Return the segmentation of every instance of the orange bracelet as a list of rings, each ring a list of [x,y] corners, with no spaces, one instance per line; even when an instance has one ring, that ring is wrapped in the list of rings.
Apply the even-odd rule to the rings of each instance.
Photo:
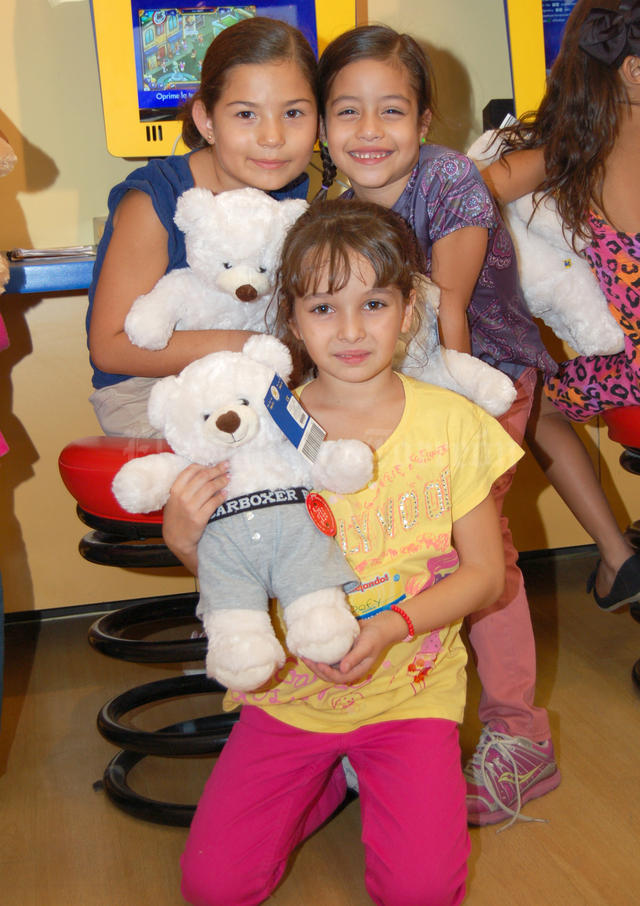
[[[413,624],[410,618],[406,612],[396,604],[392,604],[389,609],[400,615],[406,623],[409,630],[408,635],[401,641],[406,642],[414,641],[415,636],[415,632]]]

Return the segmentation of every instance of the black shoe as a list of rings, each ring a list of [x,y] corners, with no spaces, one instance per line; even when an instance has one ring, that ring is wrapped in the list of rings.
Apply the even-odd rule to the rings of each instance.
[[[601,609],[608,612],[615,611],[634,601],[640,600],[640,555],[634,554],[625,561],[618,571],[609,593],[602,597],[596,591],[595,584],[597,572],[600,561],[599,559],[587,582],[587,592],[592,593],[596,602]]]

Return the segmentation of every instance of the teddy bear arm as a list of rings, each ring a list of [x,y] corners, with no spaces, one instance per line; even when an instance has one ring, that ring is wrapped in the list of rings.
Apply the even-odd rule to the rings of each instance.
[[[117,472],[112,484],[113,493],[122,508],[132,513],[145,513],[161,509],[167,501],[172,484],[189,463],[186,459],[175,454],[166,452],[139,457],[130,460]]]
[[[513,383],[507,375],[477,358],[465,353],[439,347],[420,362],[410,361],[400,369],[406,374],[419,380],[457,392],[483,408],[490,414],[496,417],[506,412],[515,399],[516,391]]]
[[[195,286],[190,273],[187,269],[179,269],[164,275],[150,291],[136,299],[128,312],[124,325],[127,335],[133,344],[143,348],[155,350],[165,348],[177,323],[195,303]]]
[[[373,473],[373,456],[370,448],[360,441],[353,439],[343,439],[332,441],[324,441],[320,446],[318,456],[311,469],[311,478],[313,486],[344,494],[357,491],[368,485]]]
[[[453,389],[483,408],[491,415],[498,417],[509,409],[516,397],[516,390],[512,380],[504,373],[481,360],[469,354],[443,348],[442,353],[443,364],[447,374],[451,376],[455,385]]]

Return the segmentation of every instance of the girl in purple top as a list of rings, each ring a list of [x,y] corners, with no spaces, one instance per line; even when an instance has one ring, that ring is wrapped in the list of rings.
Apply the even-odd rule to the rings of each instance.
[[[517,443],[522,441],[539,372],[552,375],[556,366],[545,350],[536,327],[523,301],[511,239],[475,166],[465,156],[445,148],[425,144],[431,118],[431,72],[423,51],[413,39],[382,26],[363,26],[343,34],[326,48],[319,63],[318,86],[325,187],[331,183],[337,166],[351,180],[351,195],[392,208],[410,223],[425,254],[428,272],[441,291],[439,322],[443,346],[476,355],[510,376],[517,389],[516,401],[500,421]],[[560,781],[546,711],[535,706],[535,650],[528,604],[507,519],[501,517],[507,574],[505,590],[498,602],[468,619],[468,630],[483,688],[479,711],[484,727],[475,755],[465,768],[469,822],[487,824],[518,816],[521,804],[556,787]],[[514,467],[494,484],[492,491],[499,512],[513,477]]]

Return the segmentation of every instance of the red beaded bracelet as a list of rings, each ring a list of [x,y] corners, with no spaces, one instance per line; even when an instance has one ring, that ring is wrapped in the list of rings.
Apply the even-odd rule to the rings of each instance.
[[[410,618],[406,612],[396,604],[392,604],[389,609],[399,614],[405,621],[408,627],[409,631],[408,635],[401,641],[406,642],[412,641],[415,637],[415,632],[413,624]]]

